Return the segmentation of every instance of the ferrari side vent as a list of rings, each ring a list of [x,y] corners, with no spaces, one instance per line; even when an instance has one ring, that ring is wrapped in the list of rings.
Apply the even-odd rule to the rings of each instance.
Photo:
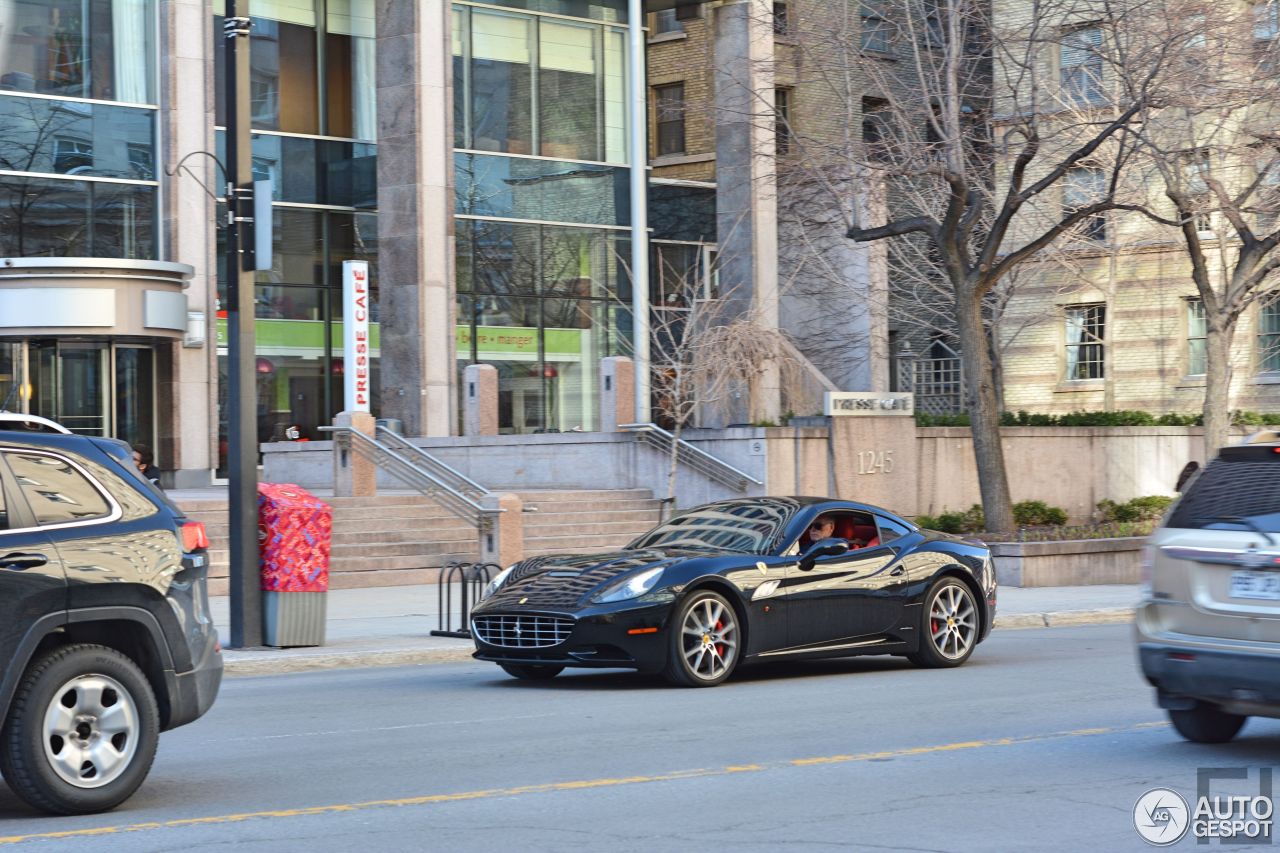
[[[482,642],[496,647],[527,649],[555,646],[567,640],[573,628],[573,619],[549,616],[521,614],[515,615],[488,614],[472,617],[473,634]]]

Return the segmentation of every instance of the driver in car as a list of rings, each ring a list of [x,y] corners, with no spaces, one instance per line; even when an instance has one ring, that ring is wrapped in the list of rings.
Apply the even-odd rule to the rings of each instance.
[[[834,516],[828,514],[820,516],[813,521],[807,531],[807,544],[811,544],[823,539],[834,537],[836,524]],[[851,549],[864,547],[866,543],[855,538],[846,540]]]

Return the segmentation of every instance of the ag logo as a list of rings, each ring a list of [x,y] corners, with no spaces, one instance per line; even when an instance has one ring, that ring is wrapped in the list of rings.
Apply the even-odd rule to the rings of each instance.
[[[1184,798],[1175,791],[1165,788],[1155,788],[1142,795],[1135,804],[1133,816],[1135,828],[1145,841],[1156,846],[1169,846],[1179,841],[1186,835],[1189,825],[1189,808]]]

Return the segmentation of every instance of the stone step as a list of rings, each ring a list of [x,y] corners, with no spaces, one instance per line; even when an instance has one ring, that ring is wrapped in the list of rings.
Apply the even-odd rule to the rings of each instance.
[[[345,573],[330,577],[330,589],[334,590],[409,585],[428,585],[423,594],[430,598],[424,600],[433,604],[437,593],[437,585],[440,573],[440,568],[374,570]],[[209,595],[229,595],[229,579],[224,575],[219,577],[211,577],[209,581]],[[426,629],[436,628],[436,624],[429,624]]]
[[[531,524],[527,520],[524,526],[525,539],[550,536],[572,535],[576,533],[587,535],[599,535],[614,534],[633,538],[638,535],[652,529],[653,525],[637,521],[593,521],[586,517],[581,521],[566,521],[560,516],[554,516],[544,522]]]

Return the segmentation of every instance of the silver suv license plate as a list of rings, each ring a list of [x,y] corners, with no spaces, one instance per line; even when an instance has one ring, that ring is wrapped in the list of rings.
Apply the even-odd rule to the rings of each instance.
[[[1280,573],[1249,571],[1234,571],[1231,576],[1230,596],[1234,598],[1240,598],[1274,600],[1280,600]]]

